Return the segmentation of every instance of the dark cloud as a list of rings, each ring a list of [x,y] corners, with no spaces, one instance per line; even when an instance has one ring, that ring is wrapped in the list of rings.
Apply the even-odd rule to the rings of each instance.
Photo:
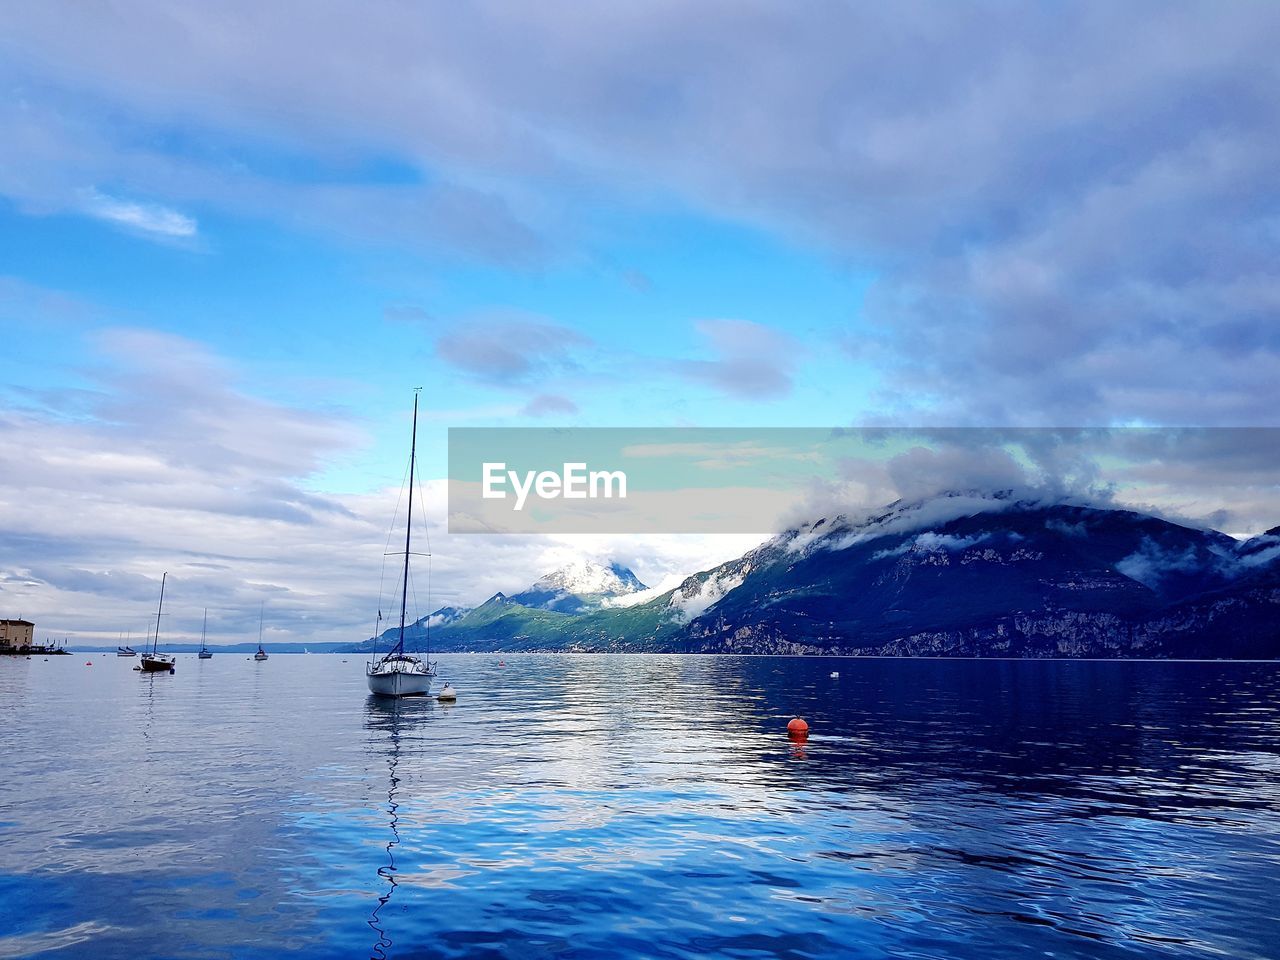
[[[43,288],[12,276],[0,275],[0,319],[18,323],[30,322],[31,316],[39,316],[43,324],[59,324],[73,328],[96,319],[100,311],[92,305],[61,291]]]
[[[847,458],[840,462],[839,478],[846,484],[843,493],[863,491],[856,499],[871,508],[898,497],[914,500],[942,493],[1009,491],[1011,496],[1043,500],[1068,500],[1100,506],[1126,506],[1186,524],[1207,526],[1236,535],[1254,534],[1276,524],[1275,478],[1280,475],[1280,428],[922,428],[871,428],[840,432],[858,435],[883,458]],[[834,499],[829,491],[820,502]]]
[[[676,361],[675,369],[687,379],[709,385],[726,395],[755,400],[766,400],[789,394],[793,387],[793,372],[804,349],[792,337],[767,326],[749,321],[720,319],[700,321],[695,325],[717,358],[710,360]]]
[[[523,409],[522,413],[528,416],[539,417],[576,414],[580,408],[570,399],[562,396],[550,394],[540,394],[532,399]]]
[[[419,304],[401,301],[385,304],[382,309],[383,319],[392,322],[418,325],[429,323],[433,318],[431,313]]]
[[[589,338],[570,328],[543,319],[505,313],[470,318],[436,341],[436,354],[453,367],[484,380],[501,385],[522,385],[537,382],[547,376],[575,368],[574,351],[590,345]]]
[[[637,293],[647,294],[653,292],[654,284],[652,278],[642,271],[634,269],[626,269],[621,272],[621,276],[624,283]]]
[[[972,448],[951,445],[940,449],[916,447],[894,457],[888,463],[887,472],[900,496],[909,500],[915,500],[950,491],[976,491],[984,493],[1009,489],[1024,489],[1033,485],[1026,470],[1008,451],[1001,448],[976,446]]]

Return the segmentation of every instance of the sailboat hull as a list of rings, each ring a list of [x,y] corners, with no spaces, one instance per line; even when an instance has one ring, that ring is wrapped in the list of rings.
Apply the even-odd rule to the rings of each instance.
[[[165,672],[172,671],[175,666],[175,658],[165,655],[155,655],[145,654],[141,657],[140,664],[142,672]]]
[[[366,670],[368,686],[371,693],[380,696],[396,697],[425,695],[429,693],[433,675],[420,664],[369,664]]]
[[[198,654],[198,659],[208,659],[212,658],[212,653],[207,650],[201,650]]]

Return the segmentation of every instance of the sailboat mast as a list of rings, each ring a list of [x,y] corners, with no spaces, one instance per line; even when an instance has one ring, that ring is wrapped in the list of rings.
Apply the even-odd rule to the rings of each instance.
[[[416,421],[417,415],[419,389],[415,389],[411,441],[411,455],[409,471],[409,491],[403,571],[402,594],[397,652],[403,653],[405,621],[407,604],[407,590],[412,520],[413,495],[415,480],[416,438]]]
[[[205,649],[207,626],[207,608],[205,608],[203,617],[201,641],[201,649]]]
[[[158,639],[160,627],[160,622],[165,585],[167,578],[167,570],[162,576],[162,586],[157,614],[157,622],[155,634],[153,641],[152,654],[156,654],[158,647]]]

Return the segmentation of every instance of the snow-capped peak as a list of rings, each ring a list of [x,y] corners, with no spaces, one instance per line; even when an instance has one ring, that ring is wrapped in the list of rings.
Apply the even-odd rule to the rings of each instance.
[[[530,592],[553,591],[582,596],[616,596],[633,593],[646,589],[645,585],[626,567],[616,563],[604,564],[584,559],[574,561],[542,577],[529,588]]]

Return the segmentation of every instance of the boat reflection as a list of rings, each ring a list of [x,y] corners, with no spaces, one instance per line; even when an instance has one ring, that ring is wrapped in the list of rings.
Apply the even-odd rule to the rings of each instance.
[[[140,698],[142,706],[138,727],[142,740],[142,751],[144,762],[148,762],[153,759],[153,751],[159,748],[160,744],[152,742],[153,738],[152,733],[155,722],[155,707],[156,695],[155,686],[156,672],[145,672],[140,674],[144,681],[140,691]]]
[[[388,760],[387,798],[386,807],[390,836],[385,845],[386,862],[377,867],[377,875],[386,885],[367,921],[368,926],[379,936],[371,949],[370,960],[387,960],[387,950],[394,944],[381,914],[398,887],[395,849],[401,842],[398,798],[401,780],[396,771],[401,760],[402,738],[405,731],[430,714],[430,700],[410,700],[371,696],[367,700],[366,728],[370,733],[370,746],[372,750],[384,749]]]

